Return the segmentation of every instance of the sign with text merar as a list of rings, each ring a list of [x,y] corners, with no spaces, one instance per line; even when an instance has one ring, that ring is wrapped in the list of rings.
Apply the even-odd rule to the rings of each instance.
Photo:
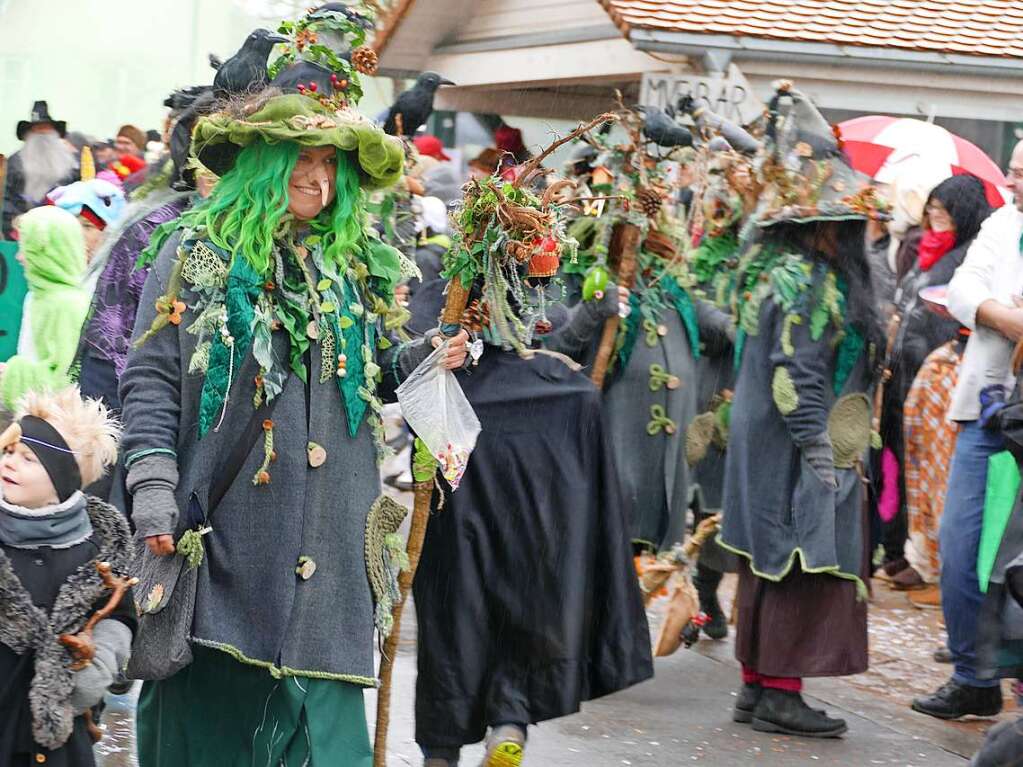
[[[747,124],[762,114],[766,107],[755,94],[739,68],[732,62],[727,72],[702,75],[691,73],[647,73],[642,76],[640,103],[644,105],[664,107],[675,106],[682,97],[689,95],[696,101],[720,116],[739,124]]]
[[[7,360],[16,353],[22,316],[22,309],[27,290],[27,285],[22,268],[16,259],[18,246],[16,242],[0,240],[0,361]]]

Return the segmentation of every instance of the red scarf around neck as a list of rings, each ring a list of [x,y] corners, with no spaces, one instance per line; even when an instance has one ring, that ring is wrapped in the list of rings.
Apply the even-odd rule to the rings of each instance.
[[[922,271],[927,271],[955,246],[956,235],[954,231],[940,231],[928,230],[923,234],[918,247],[918,263]]]

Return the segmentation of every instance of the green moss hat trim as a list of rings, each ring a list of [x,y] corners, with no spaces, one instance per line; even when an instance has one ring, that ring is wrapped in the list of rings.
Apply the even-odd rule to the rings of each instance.
[[[240,150],[258,140],[271,144],[290,141],[306,147],[331,145],[354,155],[363,187],[370,189],[386,188],[397,182],[403,173],[404,151],[399,140],[390,136],[352,108],[334,112],[309,96],[298,94],[283,94],[270,97],[247,116],[241,117],[226,110],[201,118],[194,129],[192,150],[205,167],[221,176],[230,170]]]

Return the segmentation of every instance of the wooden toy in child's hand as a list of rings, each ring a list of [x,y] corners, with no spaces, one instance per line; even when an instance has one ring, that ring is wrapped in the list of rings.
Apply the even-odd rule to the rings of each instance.
[[[106,604],[91,616],[81,631],[75,634],[62,634],[59,638],[60,642],[68,648],[75,659],[70,668],[74,671],[80,670],[90,665],[95,655],[95,646],[93,638],[93,629],[100,621],[109,617],[119,605],[128,589],[138,582],[138,578],[123,578],[113,574],[109,562],[99,562],[95,564],[106,588],[113,592]]]

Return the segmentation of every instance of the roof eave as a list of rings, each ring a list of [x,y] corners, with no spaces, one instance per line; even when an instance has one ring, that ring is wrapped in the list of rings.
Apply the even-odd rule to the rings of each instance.
[[[930,71],[954,69],[956,73],[994,76],[1019,77],[1023,71],[1023,59],[950,54],[864,46],[850,46],[825,43],[787,41],[739,36],[691,33],[631,27],[627,37],[637,50],[698,56],[711,49],[726,52],[740,59],[783,60],[824,63],[853,63],[863,66],[886,67]]]

